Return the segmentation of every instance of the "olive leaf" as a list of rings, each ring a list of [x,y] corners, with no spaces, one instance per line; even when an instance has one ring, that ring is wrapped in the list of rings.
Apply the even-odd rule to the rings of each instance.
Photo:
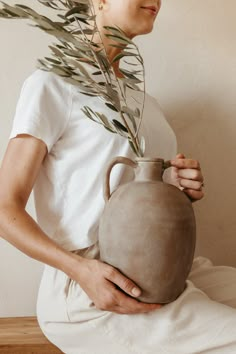
[[[38,60],[37,65],[39,69],[52,72],[64,78],[77,87],[82,94],[93,97],[100,97],[104,102],[105,106],[117,114],[119,119],[108,119],[104,113],[97,112],[85,105],[82,110],[86,117],[101,125],[111,133],[115,133],[127,138],[132,149],[137,156],[143,156],[145,148],[144,138],[139,139],[139,132],[143,116],[145,96],[145,75],[143,61],[138,48],[134,42],[118,27],[105,26],[105,36],[110,39],[110,46],[117,48],[121,51],[110,62],[108,57],[98,28],[93,4],[91,0],[36,0],[41,4],[57,12],[58,21],[53,20],[22,4],[9,5],[3,1],[0,1],[0,19],[28,19],[32,22],[28,26],[38,27],[58,41],[48,46],[52,53]],[[119,60],[119,68],[123,77],[117,78],[113,66]],[[99,43],[92,41],[95,37],[100,39]],[[128,102],[131,96],[132,102]]]

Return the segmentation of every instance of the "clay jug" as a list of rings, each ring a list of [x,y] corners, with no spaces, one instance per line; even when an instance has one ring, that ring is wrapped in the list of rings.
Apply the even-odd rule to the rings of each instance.
[[[134,161],[124,157],[117,157],[109,164],[104,181],[104,196],[106,203],[99,225],[99,243],[101,260],[115,267],[126,276],[134,281],[142,290],[142,294],[138,299],[143,302],[154,303],[168,303],[173,301],[184,291],[188,275],[191,269],[194,255],[196,236],[195,218],[191,202],[184,192],[180,191],[177,187],[163,182],[162,177],[164,169],[171,166],[162,159],[154,158],[138,158]],[[124,163],[134,169],[134,181],[121,185],[110,195],[110,172],[115,164]]]

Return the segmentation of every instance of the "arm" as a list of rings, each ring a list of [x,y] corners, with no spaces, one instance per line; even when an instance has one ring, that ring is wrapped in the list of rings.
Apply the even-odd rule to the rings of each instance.
[[[35,259],[58,269],[64,272],[71,278],[78,282],[98,308],[119,313],[134,313],[147,312],[155,309],[161,306],[140,303],[135,299],[128,296],[117,289],[116,284],[128,294],[132,296],[140,296],[140,291],[132,281],[126,278],[114,268],[99,261],[85,259],[64,249],[46,235],[25,210],[26,205],[43,161],[47,154],[47,149],[45,143],[40,140],[28,135],[18,135],[17,138],[10,140],[0,171],[0,235],[10,243],[29,256]],[[131,292],[136,288],[136,293]]]
[[[62,264],[68,260],[68,253],[61,249],[51,239],[46,236],[36,223],[25,210],[25,207],[39,171],[41,164],[47,153],[46,145],[42,141],[30,136],[22,135],[15,139],[10,140],[0,171],[0,232],[1,236],[24,253],[33,258],[62,270]],[[61,257],[66,261],[60,262]]]

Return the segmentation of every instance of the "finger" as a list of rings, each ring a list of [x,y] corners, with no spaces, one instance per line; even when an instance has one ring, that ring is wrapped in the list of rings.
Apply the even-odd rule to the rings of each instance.
[[[179,169],[195,169],[200,170],[200,165],[199,161],[191,159],[177,158],[179,159],[175,159],[171,160],[171,164],[173,167],[177,167]]]
[[[128,294],[134,297],[140,296],[141,294],[141,289],[132,281],[128,278],[121,274],[119,271],[112,267],[109,267],[109,268],[106,275],[105,274],[106,279],[112,282],[118,286],[121,289]]]
[[[185,159],[185,155],[181,153],[179,153],[176,155],[176,159]]]
[[[202,183],[201,181],[197,181],[186,179],[179,179],[179,185],[184,188],[189,189],[191,189],[197,191],[201,191],[202,189]]]
[[[158,309],[159,309],[163,306],[160,304],[151,304],[138,301],[136,299],[130,298],[120,292],[118,295],[117,301],[118,301],[117,305],[118,305],[121,311],[124,311],[124,313],[145,313]]]
[[[196,169],[191,169],[187,168],[185,169],[179,169],[178,172],[178,178],[187,179],[195,181],[203,182],[203,176],[200,170]]]
[[[185,189],[184,192],[191,200],[193,202],[200,200],[204,197],[204,192],[202,191],[198,191],[190,189]]]
[[[106,285],[105,287],[107,291],[103,294],[102,300],[101,300],[94,305],[101,310],[127,314],[142,313],[151,311],[159,308],[163,305],[157,304],[146,304],[136,300],[115,287],[114,283],[113,283],[106,279]]]
[[[146,310],[133,310],[127,309],[117,305],[116,307],[115,305],[113,312],[120,314],[133,314],[146,313],[156,310],[160,309],[162,306],[155,305],[157,306],[154,308],[153,308]]]
[[[116,305],[113,310],[113,312],[114,312],[118,314],[127,314],[125,315],[130,314],[136,314],[137,312],[129,310],[126,310],[128,309],[122,307],[118,305]]]

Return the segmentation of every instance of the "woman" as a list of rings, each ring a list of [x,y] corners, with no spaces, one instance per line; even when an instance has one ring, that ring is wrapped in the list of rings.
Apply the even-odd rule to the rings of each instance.
[[[10,140],[0,172],[0,233],[6,240],[31,257],[46,264],[39,291],[37,313],[40,325],[47,338],[67,354],[123,353],[171,353],[175,354],[212,353],[236,353],[236,270],[229,267],[213,267],[209,260],[200,257],[195,259],[185,291],[177,300],[163,307],[158,304],[147,304],[139,302],[135,299],[142,291],[135,284],[110,266],[98,260],[97,227],[104,204],[102,196],[102,184],[103,172],[107,162],[113,157],[119,155],[134,157],[127,141],[120,136],[111,134],[84,116],[80,108],[87,104],[112,115],[98,98],[89,98],[79,93],[77,89],[65,80],[51,73],[36,70],[24,83],[17,107]],[[203,179],[198,161],[186,158],[181,153],[174,158],[176,147],[174,134],[164,118],[155,100],[147,94],[142,130],[147,142],[146,155],[157,155],[172,160],[173,170],[168,182],[179,186],[195,202],[203,197],[202,185]],[[109,46],[109,41],[104,35],[104,25],[119,25],[130,38],[151,32],[161,4],[159,0],[93,0],[97,16],[97,23],[104,41],[110,60],[117,54],[118,50]],[[33,186],[38,224],[24,210]],[[128,171],[118,167],[111,180],[113,187],[129,179]],[[117,62],[114,69],[118,78],[122,76]]]

